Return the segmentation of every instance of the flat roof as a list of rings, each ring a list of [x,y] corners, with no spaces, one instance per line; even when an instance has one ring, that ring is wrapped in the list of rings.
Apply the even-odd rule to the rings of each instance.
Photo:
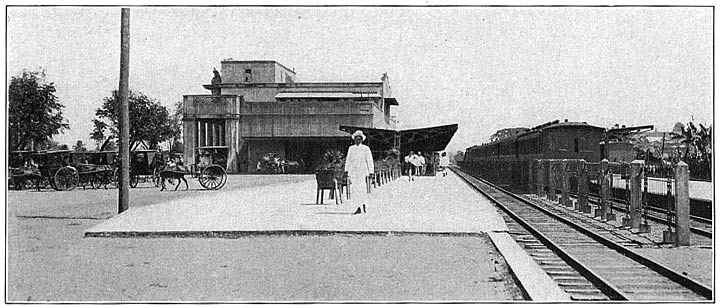
[[[339,92],[282,92],[275,95],[275,99],[290,98],[380,98],[381,96],[377,94],[371,93],[361,93]]]
[[[235,60],[230,59],[226,60],[222,60],[221,63],[271,63],[276,64],[291,72],[295,73],[296,72],[292,69],[287,68],[287,67],[280,63],[274,60]]]

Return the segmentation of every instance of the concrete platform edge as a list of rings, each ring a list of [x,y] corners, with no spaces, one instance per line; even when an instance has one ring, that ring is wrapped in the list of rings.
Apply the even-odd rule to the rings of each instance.
[[[109,238],[212,238],[237,238],[253,236],[304,236],[311,235],[320,236],[343,235],[366,235],[389,236],[421,235],[430,236],[482,236],[484,232],[425,232],[403,231],[344,231],[322,230],[235,230],[231,231],[132,231],[114,231],[92,232],[85,232],[84,237]]]
[[[499,232],[488,232],[488,235],[496,247],[503,256],[516,277],[520,282],[522,287],[530,297],[531,301],[546,302],[566,302],[571,301],[570,295],[561,290],[557,285],[517,243],[512,239],[508,233],[503,231]]]

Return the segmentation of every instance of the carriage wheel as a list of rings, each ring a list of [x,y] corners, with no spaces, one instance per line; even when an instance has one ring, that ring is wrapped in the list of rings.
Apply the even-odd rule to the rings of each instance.
[[[120,184],[119,183],[119,175],[120,171],[119,168],[118,168],[114,170],[111,179],[108,180],[113,184],[114,187],[119,188]],[[130,173],[130,177],[129,182],[131,188],[133,188],[137,187],[139,180],[139,176],[132,173]]]
[[[217,165],[210,165],[202,170],[200,175],[198,179],[201,185],[202,186],[207,189],[216,190],[221,189],[225,184],[227,179],[227,175],[225,169]]]
[[[62,167],[56,171],[55,176],[54,174],[55,189],[61,191],[69,191],[74,189],[78,186],[79,180],[79,173],[75,168],[71,167]]]

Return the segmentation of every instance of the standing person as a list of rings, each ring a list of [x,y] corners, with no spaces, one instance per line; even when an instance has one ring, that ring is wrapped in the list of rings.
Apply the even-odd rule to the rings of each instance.
[[[358,205],[357,210],[352,214],[366,213],[367,195],[366,182],[366,178],[374,172],[374,162],[370,148],[362,143],[366,138],[362,131],[359,130],[352,134],[352,138],[355,143],[348,148],[344,170],[348,173],[348,180],[350,184],[351,194],[353,199],[353,203]]]
[[[411,181],[412,181],[413,173],[413,169],[414,167],[411,162],[412,162],[412,160],[414,153],[413,151],[410,151],[407,156],[404,157],[405,166],[406,172],[407,170],[408,180]]]
[[[444,178],[447,174],[447,169],[449,165],[450,161],[449,160],[449,156],[446,155],[446,152],[443,152],[440,158],[440,163],[439,161],[440,167],[441,171],[442,170],[443,176]]]
[[[420,176],[424,176],[426,172],[426,168],[427,162],[422,152],[418,152],[418,159],[420,163]]]
[[[412,164],[413,168],[413,178],[410,180],[415,181],[414,176],[416,176],[420,175],[421,165],[422,164],[420,159],[418,155],[412,152],[411,151],[410,163]]]

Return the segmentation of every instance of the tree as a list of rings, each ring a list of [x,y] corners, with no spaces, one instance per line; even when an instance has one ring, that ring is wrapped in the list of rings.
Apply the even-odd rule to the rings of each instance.
[[[129,132],[130,138],[129,143],[131,147],[144,140],[150,148],[156,148],[159,143],[175,137],[178,133],[174,128],[167,109],[155,100],[148,97],[141,93],[130,92],[128,96],[129,106],[129,117],[130,127]],[[94,127],[91,137],[96,143],[105,145],[117,138],[119,132],[117,107],[119,103],[118,91],[113,91],[112,96],[105,98],[101,107],[96,110],[96,117],[93,121]]]
[[[506,128],[496,131],[490,138],[490,142],[492,142],[510,137],[514,137],[515,135],[519,133],[527,130],[527,128],[521,127],[517,127],[515,128]]]
[[[60,133],[69,128],[69,124],[64,122],[62,111],[64,105],[60,104],[55,94],[56,90],[53,82],[45,83],[45,72],[23,71],[22,76],[12,76],[8,93],[9,108],[8,127],[9,149],[14,150],[20,150],[25,149],[32,144],[40,146],[49,142],[53,136]]]
[[[683,160],[688,164],[691,175],[697,178],[711,179],[712,169],[712,127],[699,124],[699,128],[695,126],[691,121],[685,125],[681,123],[676,123],[673,129],[672,135],[672,139],[678,140],[686,147],[683,155]]]
[[[461,162],[464,161],[464,152],[460,150],[457,150],[455,154],[450,157],[450,159],[453,164],[457,164],[457,162]]]
[[[87,150],[82,140],[77,140],[76,144],[73,146],[73,150],[76,152],[86,152]]]
[[[177,101],[175,105],[175,110],[170,120],[171,122],[172,130],[174,134],[169,140],[170,144],[169,148],[171,153],[183,153],[183,145],[182,141],[183,131],[183,101]]]

